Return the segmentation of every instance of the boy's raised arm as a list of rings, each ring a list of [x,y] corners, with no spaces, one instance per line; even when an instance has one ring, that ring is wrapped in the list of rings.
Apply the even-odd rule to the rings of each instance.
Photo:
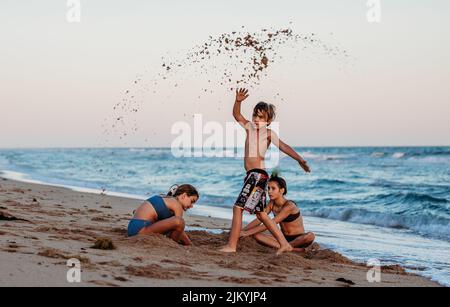
[[[286,144],[282,141],[279,139],[277,134],[271,130],[270,132],[271,134],[271,139],[273,144],[278,147],[281,151],[289,156],[298,162],[300,166],[305,172],[309,173],[311,172],[310,168],[305,160],[290,146]]]
[[[244,100],[248,98],[248,90],[244,89],[236,89],[236,97],[233,109],[233,115],[235,119],[239,124],[245,128],[245,127],[249,121],[241,114],[241,104]]]

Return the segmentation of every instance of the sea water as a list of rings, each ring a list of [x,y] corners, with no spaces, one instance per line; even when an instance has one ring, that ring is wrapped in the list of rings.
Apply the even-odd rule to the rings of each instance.
[[[298,203],[304,216],[307,230],[316,232],[318,242],[343,254],[356,261],[365,262],[373,258],[379,259],[382,264],[401,264],[411,271],[431,278],[450,287],[450,147],[350,147],[346,148],[296,148],[312,167],[312,174],[305,174],[296,162],[288,157],[282,156],[277,170],[288,182],[288,197]],[[206,157],[174,158],[170,148],[146,148],[96,149],[83,148],[79,149],[0,149],[0,170],[14,179],[25,179],[92,191],[102,191],[116,195],[131,195],[142,199],[155,194],[165,193],[173,183],[190,183],[199,189],[201,197],[193,212],[207,216],[231,218],[231,208],[240,190],[245,174],[242,158],[229,157],[229,151],[238,152],[243,149],[226,149],[227,154],[220,158]],[[247,222],[253,217],[246,215]]]

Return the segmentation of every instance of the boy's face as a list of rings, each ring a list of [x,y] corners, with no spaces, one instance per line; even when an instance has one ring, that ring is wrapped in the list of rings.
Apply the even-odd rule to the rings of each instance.
[[[262,111],[258,110],[257,111],[253,113],[252,120],[252,122],[257,126],[255,127],[260,128],[266,126],[270,124],[270,122],[268,122],[268,117],[266,113]]]

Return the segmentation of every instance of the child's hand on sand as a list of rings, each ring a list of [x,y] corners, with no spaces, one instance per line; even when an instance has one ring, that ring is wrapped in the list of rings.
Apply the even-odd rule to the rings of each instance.
[[[311,170],[306,161],[302,159],[302,160],[299,161],[300,166],[305,172],[310,173],[311,171]]]
[[[236,100],[237,102],[241,102],[243,101],[249,97],[248,92],[248,90],[244,88],[240,88],[242,89],[236,89]]]

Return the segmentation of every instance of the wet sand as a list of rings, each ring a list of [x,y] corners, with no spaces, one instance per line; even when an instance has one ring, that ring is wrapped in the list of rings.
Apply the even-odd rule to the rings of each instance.
[[[237,286],[334,286],[339,287],[362,286],[439,286],[438,284],[420,276],[408,274],[399,266],[382,267],[381,283],[369,283],[366,278],[368,268],[364,265],[355,263],[337,253],[314,244],[304,254],[292,253],[276,256],[274,249],[260,245],[250,238],[242,239],[237,254],[222,254],[216,250],[227,242],[227,233],[215,234],[204,231],[188,231],[194,246],[182,246],[161,235],[126,238],[126,228],[132,212],[140,204],[137,200],[97,194],[83,193],[57,187],[19,182],[0,178],[0,286],[218,286],[222,287]],[[188,215],[186,219],[186,226],[229,230],[231,221],[212,218]],[[78,258],[82,266],[81,283],[68,283],[66,278],[67,270],[67,259]],[[115,248],[109,250],[97,249],[102,243],[107,248]]]

